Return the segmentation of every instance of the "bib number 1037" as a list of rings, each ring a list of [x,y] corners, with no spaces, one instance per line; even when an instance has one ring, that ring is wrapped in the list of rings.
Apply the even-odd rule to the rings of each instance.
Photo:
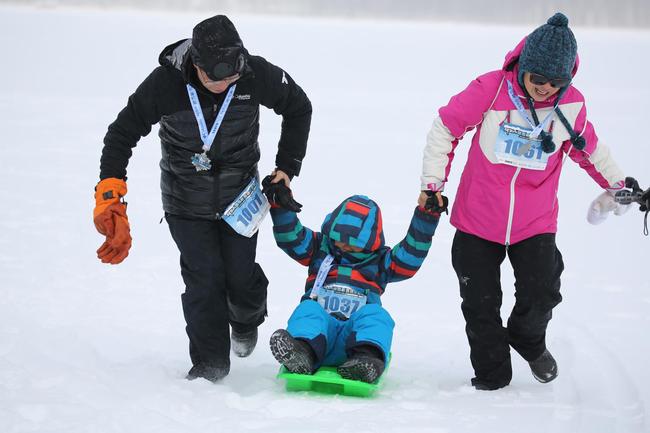
[[[318,297],[318,302],[328,313],[333,314],[339,313],[348,318],[360,308],[366,304],[367,298],[365,294],[360,293],[349,287],[332,284],[321,288]]]
[[[352,300],[347,298],[336,296],[324,296],[318,299],[322,299],[323,307],[325,310],[331,313],[336,312],[340,312],[349,317],[353,313],[357,311],[361,305],[361,302],[358,300]]]

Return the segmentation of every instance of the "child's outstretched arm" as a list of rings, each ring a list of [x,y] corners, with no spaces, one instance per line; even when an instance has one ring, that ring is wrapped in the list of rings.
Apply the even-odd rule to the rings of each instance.
[[[295,212],[279,207],[273,206],[270,211],[273,222],[273,232],[277,245],[286,253],[295,260],[303,265],[308,266],[313,255],[314,247],[319,245],[320,241],[320,233],[314,231],[302,225]]]
[[[391,249],[390,253],[385,255],[383,266],[387,275],[387,282],[394,282],[404,280],[413,276],[419,269],[423,263],[431,246],[431,242],[439,221],[440,216],[440,212],[435,212],[422,206],[417,206],[415,210],[405,238]]]

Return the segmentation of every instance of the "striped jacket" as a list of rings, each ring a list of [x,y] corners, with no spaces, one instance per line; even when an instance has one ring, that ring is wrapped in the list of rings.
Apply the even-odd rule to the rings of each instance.
[[[431,241],[438,223],[438,218],[416,208],[405,238],[394,247],[390,248],[384,245],[381,214],[379,207],[371,200],[364,196],[355,195],[345,200],[331,213],[327,215],[320,232],[315,232],[302,225],[295,212],[275,207],[271,209],[274,235],[278,246],[292,258],[308,268],[308,273],[303,300],[308,298],[323,260],[330,254],[335,258],[323,285],[334,283],[343,284],[367,293],[367,302],[381,304],[379,297],[389,282],[396,282],[412,277],[421,266],[431,245]],[[335,246],[336,240],[363,249],[360,253],[344,252]]]

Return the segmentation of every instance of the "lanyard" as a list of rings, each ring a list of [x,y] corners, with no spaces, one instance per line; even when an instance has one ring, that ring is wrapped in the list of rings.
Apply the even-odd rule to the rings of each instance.
[[[333,256],[328,254],[321,264],[313,287],[310,293],[310,299],[318,299],[318,293],[324,282],[328,274],[333,262],[334,258]]]
[[[208,132],[207,127],[201,108],[196,90],[189,84],[187,84],[187,90],[191,105],[199,128],[201,139],[204,143],[203,147],[204,153],[209,151],[219,129],[229,105],[235,92],[236,84],[229,89],[213,125],[210,131]]]
[[[517,109],[520,114],[529,124],[533,129],[530,135],[533,138],[537,138],[548,123],[554,114],[553,110],[536,126],[534,122],[530,118],[523,105],[520,99],[515,94],[512,83],[508,80],[507,82],[508,86],[508,93],[511,100]],[[558,103],[556,103],[554,108],[557,108]],[[531,111],[535,109],[531,106]]]

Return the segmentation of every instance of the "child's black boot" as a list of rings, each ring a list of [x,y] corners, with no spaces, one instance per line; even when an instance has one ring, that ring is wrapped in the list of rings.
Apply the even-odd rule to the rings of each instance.
[[[368,383],[374,383],[381,375],[385,368],[385,363],[383,359],[383,353],[377,347],[367,344],[352,347],[349,351],[349,357],[347,361],[337,367],[337,371],[340,376],[346,379],[361,381]]]
[[[315,355],[309,344],[305,341],[293,338],[285,329],[279,329],[272,334],[270,340],[270,346],[272,354],[278,362],[285,366],[287,370],[293,373],[304,374],[314,374]]]

